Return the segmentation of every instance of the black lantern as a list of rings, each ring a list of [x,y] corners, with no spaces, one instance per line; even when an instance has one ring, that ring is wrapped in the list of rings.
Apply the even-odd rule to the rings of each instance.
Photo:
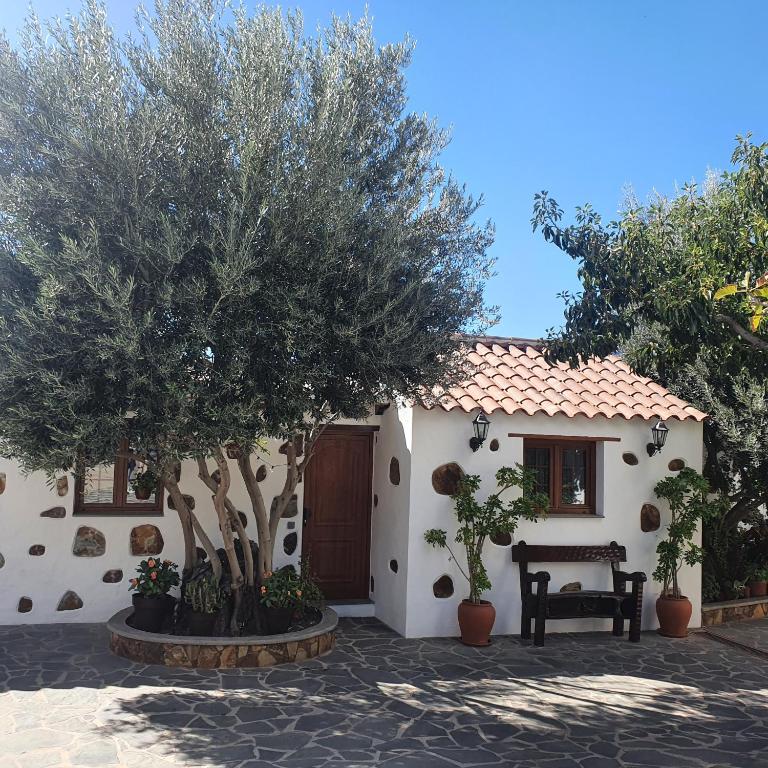
[[[474,435],[470,440],[470,446],[473,452],[476,452],[484,442],[487,436],[490,425],[490,421],[484,413],[480,411],[473,421],[473,427]]]
[[[649,456],[652,456],[661,451],[665,444],[669,429],[663,420],[659,419],[655,425],[651,428],[652,434],[653,442],[647,444],[647,451]]]

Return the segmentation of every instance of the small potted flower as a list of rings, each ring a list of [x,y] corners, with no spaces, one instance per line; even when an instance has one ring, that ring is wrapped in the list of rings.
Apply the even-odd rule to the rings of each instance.
[[[190,632],[190,634],[198,636],[212,636],[213,630],[216,618],[225,602],[226,597],[213,573],[204,577],[188,582],[184,590],[184,599],[190,609],[185,614]]]
[[[146,469],[145,471],[137,475],[132,481],[131,485],[137,500],[149,500],[156,491],[159,480],[158,476],[150,469]]]
[[[755,567],[751,572],[748,582],[749,593],[751,597],[765,597],[768,593],[768,567]]]
[[[155,558],[149,558],[142,561],[136,569],[138,576],[131,579],[129,589],[135,592],[132,598],[134,610],[131,623],[134,628],[150,632],[159,632],[168,616],[172,613],[175,605],[175,598],[168,594],[170,588],[179,584],[177,565],[169,560],[160,561]]]
[[[268,571],[263,574],[260,590],[260,601],[263,608],[266,628],[269,634],[282,634],[288,631],[303,595],[300,578],[293,568],[286,567],[276,571]]]

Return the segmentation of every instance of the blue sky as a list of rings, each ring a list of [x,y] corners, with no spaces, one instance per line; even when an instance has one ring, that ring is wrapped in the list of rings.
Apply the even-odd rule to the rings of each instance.
[[[588,200],[609,219],[615,215],[627,184],[643,200],[655,189],[667,194],[690,179],[702,179],[708,169],[727,169],[736,134],[752,131],[756,140],[766,141],[768,48],[764,43],[768,6],[764,1],[732,3],[710,0],[646,0],[637,3],[608,0],[524,0],[367,0],[378,42],[399,41],[408,32],[416,41],[415,59],[408,73],[411,109],[428,113],[453,130],[453,142],[443,157],[444,165],[474,193],[485,196],[484,214],[496,223],[497,275],[488,287],[488,299],[502,308],[502,321],[493,333],[536,337],[562,321],[562,304],[555,294],[578,286],[573,263],[529,228],[533,193],[547,188],[567,211]],[[297,4],[304,12],[307,30],[327,22],[332,12],[362,16],[367,3],[354,0],[307,0]],[[113,22],[122,30],[131,26],[133,0],[112,0],[107,3]],[[12,35],[25,13],[21,4],[1,3],[0,24]],[[41,18],[79,7],[78,0],[38,0],[34,5]]]

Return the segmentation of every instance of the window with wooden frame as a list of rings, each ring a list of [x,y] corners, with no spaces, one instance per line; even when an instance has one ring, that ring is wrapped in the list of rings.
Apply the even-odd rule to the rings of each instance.
[[[554,438],[542,439],[525,438],[524,443],[524,466],[535,474],[535,490],[549,496],[548,514],[573,514],[596,515],[596,441],[580,441]]]
[[[101,465],[86,470],[84,474],[78,477],[75,486],[74,515],[161,515],[163,511],[163,497],[162,488],[159,483],[153,487],[142,490],[133,486],[137,477],[147,471],[147,465],[135,456],[127,441],[123,440],[117,450],[114,465]]]

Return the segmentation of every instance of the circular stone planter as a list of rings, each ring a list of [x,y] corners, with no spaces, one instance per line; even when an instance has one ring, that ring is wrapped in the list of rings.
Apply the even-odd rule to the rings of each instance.
[[[319,623],[304,630],[280,635],[254,635],[235,637],[200,637],[171,635],[145,632],[129,626],[126,620],[131,616],[133,609],[127,608],[112,616],[107,625],[110,636],[110,648],[117,655],[145,664],[159,664],[172,667],[205,668],[266,667],[284,663],[297,662],[325,654],[335,647],[338,616],[332,609],[326,608]]]

